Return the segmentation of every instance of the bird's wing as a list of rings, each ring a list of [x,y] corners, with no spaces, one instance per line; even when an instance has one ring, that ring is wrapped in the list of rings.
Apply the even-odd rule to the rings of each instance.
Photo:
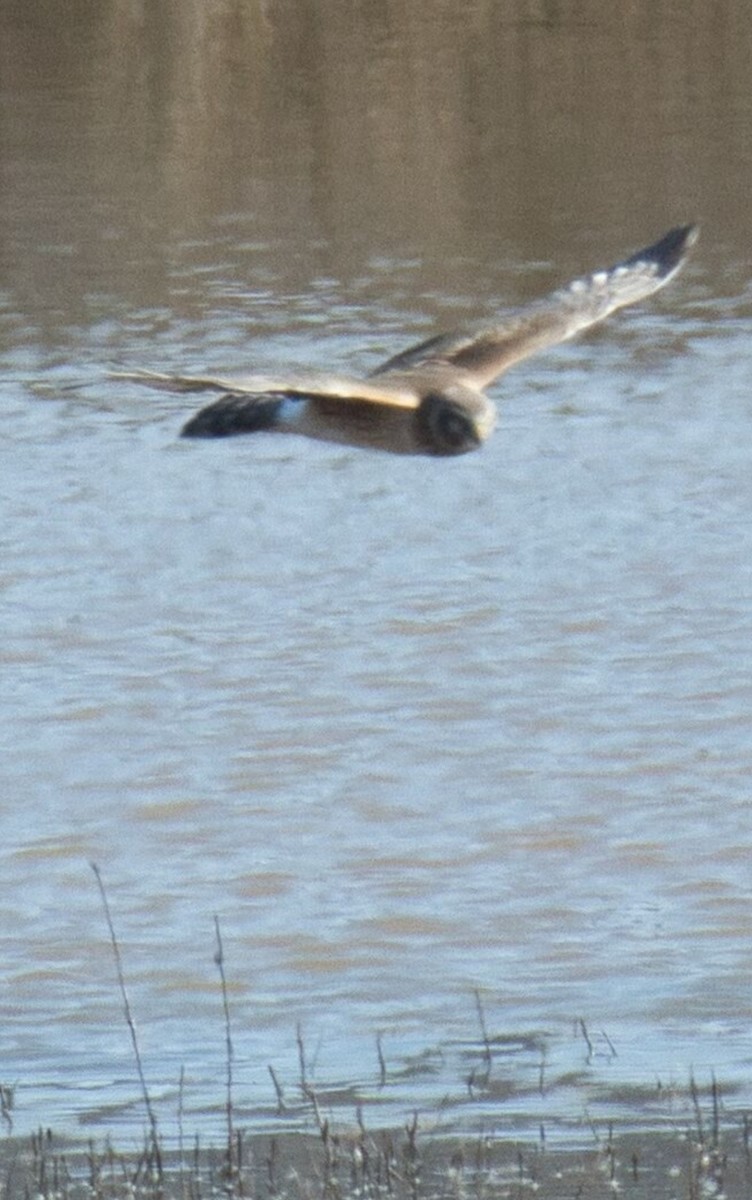
[[[258,374],[242,376],[194,376],[172,375],[148,371],[110,372],[110,378],[143,384],[157,389],[183,393],[210,391],[231,394],[235,396],[264,397],[276,396],[299,400],[314,398],[355,403],[371,404],[404,409],[417,409],[421,396],[408,382],[374,381],[326,374],[308,373],[300,375],[278,376]]]
[[[547,347],[568,339],[604,319],[613,311],[641,300],[664,286],[682,266],[699,233],[696,225],[674,228],[653,245],[641,250],[617,265],[576,280],[497,324],[462,333],[441,335],[411,348],[382,364],[370,377],[377,378],[383,373],[400,371],[406,375],[436,364],[456,369],[467,384],[483,389],[515,363]]]

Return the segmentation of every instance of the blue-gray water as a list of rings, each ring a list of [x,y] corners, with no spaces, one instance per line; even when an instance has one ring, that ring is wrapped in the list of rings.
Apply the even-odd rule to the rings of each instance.
[[[220,917],[233,1023],[237,1110],[254,1126],[274,1118],[271,1064],[296,1111],[299,1028],[314,1085],[342,1084],[338,1110],[353,1115],[356,1084],[393,1121],[416,1105],[434,1114],[447,1097],[477,1116],[484,1101],[465,1082],[482,1057],[476,991],[515,1097],[492,1118],[538,1120],[553,1105],[572,1118],[608,1107],[607,1089],[686,1086],[690,1073],[717,1077],[751,1103],[750,896],[752,713],[752,417],[747,209],[750,179],[749,14],[739,3],[734,28],[713,27],[690,64],[697,12],[677,31],[675,5],[628,5],[631,23],[582,3],[571,18],[532,19],[525,6],[469,4],[432,22],[405,3],[388,4],[387,33],[335,3],[307,21],[284,5],[218,4],[217,28],[169,9],[168,31],[110,0],[99,11],[7,8],[3,13],[0,363],[2,521],[1,1084],[15,1087],[16,1127],[142,1124],[134,1063],[91,860],[103,870],[148,1079],[165,1125],[176,1120],[180,1071],[187,1126],[214,1129],[222,1122],[225,1051],[213,920]],[[539,294],[698,215],[705,228],[691,264],[664,294],[595,334],[520,366],[497,387],[501,424],[483,452],[452,460],[398,457],[270,433],[206,445],[177,438],[194,400],[146,393],[104,379],[111,366],[182,369],[302,366],[366,369],[415,339]],[[629,119],[613,76],[628,46],[634,79]],[[377,1035],[388,1071],[381,1090]],[[577,1073],[571,1096],[556,1080]]]

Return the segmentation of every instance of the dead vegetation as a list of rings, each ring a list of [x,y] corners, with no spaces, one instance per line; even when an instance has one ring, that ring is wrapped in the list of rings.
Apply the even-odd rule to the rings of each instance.
[[[140,1150],[123,1154],[106,1141],[100,1146],[65,1143],[48,1131],[39,1131],[27,1142],[6,1138],[0,1163],[3,1200],[208,1200],[213,1197],[261,1200],[517,1200],[538,1194],[548,1200],[599,1200],[620,1195],[638,1200],[739,1200],[752,1196],[752,1166],[749,1143],[750,1123],[745,1113],[723,1116],[717,1087],[713,1085],[704,1097],[693,1081],[686,1096],[695,1114],[690,1126],[655,1132],[615,1134],[612,1128],[593,1128],[590,1149],[548,1149],[544,1139],[533,1145],[483,1131],[474,1137],[442,1139],[423,1134],[416,1114],[399,1131],[369,1130],[360,1111],[347,1129],[335,1129],[322,1118],[317,1132],[245,1137],[236,1129],[232,1146],[202,1148],[197,1137],[186,1152],[176,1152],[155,1146],[149,1131]]]
[[[297,1117],[303,1111],[308,1131],[244,1135],[234,1102],[234,1044],[221,929],[215,919],[215,956],[222,1003],[226,1069],[223,1107],[225,1136],[219,1148],[184,1139],[181,1078],[177,1116],[177,1149],[163,1136],[149,1092],[114,925],[99,869],[93,865],[104,909],[145,1116],[142,1144],[137,1149],[117,1150],[108,1138],[101,1143],[66,1141],[43,1129],[25,1141],[13,1137],[14,1088],[0,1084],[0,1113],[8,1134],[0,1144],[0,1200],[208,1200],[212,1198],[267,1200],[516,1200],[539,1193],[548,1200],[596,1200],[621,1194],[640,1200],[745,1200],[752,1197],[751,1121],[748,1113],[727,1109],[715,1077],[704,1090],[692,1076],[682,1095],[674,1088],[661,1116],[654,1111],[641,1132],[639,1119],[626,1128],[593,1119],[584,1111],[577,1139],[556,1137],[563,1125],[556,1112],[556,1093],[563,1080],[548,1081],[545,1044],[541,1041],[537,1091],[552,1115],[540,1124],[537,1138],[515,1137],[505,1107],[511,1088],[499,1071],[497,1057],[507,1041],[490,1036],[480,993],[475,996],[479,1032],[464,1085],[470,1099],[483,1098],[483,1126],[471,1136],[436,1133],[435,1114],[412,1112],[399,1129],[369,1129],[367,1112],[354,1093],[349,1121],[331,1118],[331,1096],[312,1084],[302,1030],[298,1027]],[[579,1018],[574,1024],[590,1060],[596,1055],[616,1057],[616,1050],[605,1031],[592,1031]],[[290,1112],[282,1086],[272,1066],[268,1068],[282,1125]],[[387,1085],[389,1071],[380,1036],[377,1040],[379,1087]],[[653,1103],[663,1095],[661,1086],[635,1090],[635,1107],[648,1096]]]

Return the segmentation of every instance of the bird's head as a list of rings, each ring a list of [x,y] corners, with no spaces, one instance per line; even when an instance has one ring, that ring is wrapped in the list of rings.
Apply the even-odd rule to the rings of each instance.
[[[464,453],[478,448],[490,435],[496,424],[496,410],[494,405],[485,395],[470,388],[459,386],[449,386],[440,390],[427,392],[423,397],[415,415],[416,431],[418,439],[430,453],[446,455]]]

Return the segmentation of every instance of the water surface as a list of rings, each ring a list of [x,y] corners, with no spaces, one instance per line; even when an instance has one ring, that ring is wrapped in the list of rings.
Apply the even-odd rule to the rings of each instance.
[[[573,1120],[633,1088],[668,1089],[711,1071],[750,1103],[749,973],[752,564],[749,378],[750,11],[742,4],[452,4],[232,4],[106,3],[6,5],[0,15],[0,297],[3,676],[0,923],[3,1084],[16,1086],[16,1126],[143,1123],[131,1049],[91,860],[99,863],[108,890],[148,1078],[163,1122],[175,1121],[179,1092],[192,1129],[221,1123],[225,1058],[213,917],[220,918],[233,1019],[237,1106],[251,1125],[278,1120],[270,1064],[299,1119],[299,1029],[310,1080],[350,1117],[359,1095],[395,1121],[415,1106],[536,1124],[555,1104]],[[522,365],[499,385],[500,429],[481,453],[454,460],[403,458],[271,433],[204,445],[177,438],[192,402],[106,381],[108,367],[243,369],[285,365],[365,370],[411,341],[530,298],[698,216],[704,235],[690,266],[663,295],[592,336]],[[508,1095],[465,1086],[484,1059],[476,992]]]

